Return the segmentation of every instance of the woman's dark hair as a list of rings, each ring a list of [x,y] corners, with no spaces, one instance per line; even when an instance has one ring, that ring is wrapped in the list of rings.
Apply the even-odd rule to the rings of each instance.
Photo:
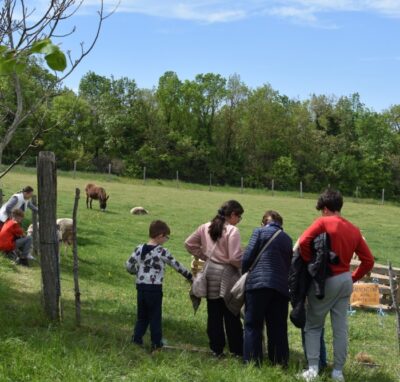
[[[30,193],[34,191],[32,187],[31,186],[27,186],[23,188],[21,192],[23,192]]]
[[[241,216],[244,212],[244,210],[240,203],[235,200],[229,200],[222,205],[218,211],[218,214],[212,219],[211,224],[208,231],[213,241],[216,242],[222,235],[223,230],[226,219],[230,217],[233,212],[237,216]]]
[[[331,189],[326,189],[319,197],[317,202],[316,209],[318,210],[322,210],[326,207],[329,210],[333,212],[337,212],[336,211],[340,212],[343,205],[343,199],[342,195],[339,191]]]
[[[283,219],[281,215],[276,211],[273,210],[269,210],[265,212],[263,217],[262,220],[262,224],[264,225],[268,224],[269,220],[271,220],[277,223],[281,226],[283,225]]]

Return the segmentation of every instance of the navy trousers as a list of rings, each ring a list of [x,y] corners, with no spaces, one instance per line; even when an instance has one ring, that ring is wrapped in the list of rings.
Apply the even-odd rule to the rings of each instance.
[[[289,298],[273,289],[267,288],[246,291],[245,298],[245,313],[244,336],[244,351],[243,358],[245,362],[253,361],[260,365],[263,361],[262,338],[264,323],[266,324],[268,341],[267,341],[268,357],[272,364],[280,364],[284,366],[288,365],[289,353],[287,326],[288,310]]]
[[[147,291],[143,290],[137,290],[137,321],[135,325],[132,341],[138,344],[143,344],[143,337],[149,325],[150,325],[151,341],[153,350],[155,348],[162,347],[162,290]]]

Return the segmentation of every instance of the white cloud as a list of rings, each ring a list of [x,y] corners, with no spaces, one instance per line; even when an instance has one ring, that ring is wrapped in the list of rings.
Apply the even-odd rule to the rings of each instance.
[[[365,12],[378,14],[388,17],[400,17],[400,0],[122,0],[117,12],[138,13],[159,17],[189,20],[208,23],[229,22],[257,15],[269,15],[288,19],[304,24],[320,26],[325,22],[325,26],[332,27],[326,20],[334,12]],[[100,0],[84,0],[84,6],[98,6]],[[118,0],[103,0],[107,8],[114,7]]]

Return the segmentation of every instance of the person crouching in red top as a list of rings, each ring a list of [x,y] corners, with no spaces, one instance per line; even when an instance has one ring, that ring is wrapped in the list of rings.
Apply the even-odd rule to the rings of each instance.
[[[325,288],[325,298],[317,299],[314,286],[310,287],[307,297],[308,301],[305,330],[305,338],[307,357],[309,368],[301,376],[307,381],[311,381],[317,378],[320,353],[320,339],[326,316],[330,311],[333,336],[334,360],[332,375],[333,380],[344,381],[343,370],[347,355],[347,340],[348,334],[347,311],[352,290],[352,285],[372,269],[374,264],[374,259],[370,250],[359,229],[341,216],[340,212],[343,205],[343,197],[339,191],[328,189],[319,196],[316,208],[322,213],[301,236],[299,243],[301,256],[305,262],[309,262],[312,256],[311,245],[313,239],[325,231],[329,236],[332,250],[339,258],[338,264],[329,264],[332,275],[326,279]],[[354,252],[362,263],[350,274],[350,263]]]
[[[1,229],[0,234],[0,250],[6,252],[10,252],[16,249],[20,250],[17,261],[18,264],[28,266],[28,260],[33,258],[30,254],[30,250],[32,242],[32,236],[26,236],[20,224],[24,217],[24,213],[21,209],[16,209],[12,211],[11,218],[5,223]]]

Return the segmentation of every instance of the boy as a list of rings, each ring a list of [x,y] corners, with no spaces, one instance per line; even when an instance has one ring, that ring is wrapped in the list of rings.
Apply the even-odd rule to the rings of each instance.
[[[161,246],[169,239],[170,230],[167,224],[159,219],[151,223],[149,229],[149,241],[145,244],[138,245],[126,263],[126,268],[129,273],[136,275],[137,300],[137,320],[132,338],[133,343],[139,345],[143,345],[143,337],[149,324],[151,333],[151,347],[152,351],[159,349],[163,346],[162,339],[162,327],[161,323],[162,315],[162,286],[165,264],[168,264],[190,281],[192,280],[192,274],[177,261],[174,258],[169,251]]]
[[[24,212],[20,209],[14,209],[11,214],[11,219],[7,220],[3,226],[0,232],[0,250],[6,252],[11,252],[17,249],[22,252],[18,255],[17,263],[21,265],[28,266],[28,259],[34,259],[30,254],[30,250],[32,241],[32,236],[26,236],[23,230],[20,225],[24,217]]]

